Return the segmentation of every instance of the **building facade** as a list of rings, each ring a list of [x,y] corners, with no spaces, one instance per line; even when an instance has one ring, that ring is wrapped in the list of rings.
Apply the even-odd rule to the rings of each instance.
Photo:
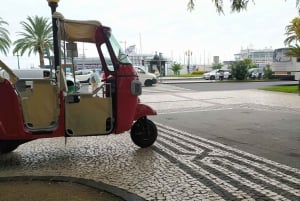
[[[300,58],[286,56],[285,54],[288,50],[288,48],[280,48],[274,50],[273,59],[273,63],[271,64],[271,68],[273,72],[274,76],[278,78],[289,79],[293,80],[294,79],[299,80],[300,78]]]
[[[247,58],[251,59],[253,63],[257,64],[259,67],[263,67],[267,65],[267,64],[271,64],[273,61],[274,50],[272,49],[264,48],[266,49],[241,49],[240,53],[234,54],[235,61],[239,61],[243,60]]]

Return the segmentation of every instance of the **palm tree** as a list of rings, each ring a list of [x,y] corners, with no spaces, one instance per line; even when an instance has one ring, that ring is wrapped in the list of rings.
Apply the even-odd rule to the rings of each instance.
[[[11,43],[11,41],[9,37],[9,32],[5,27],[4,29],[3,25],[8,25],[8,23],[6,21],[2,20],[1,16],[0,18],[0,52],[2,52],[5,56],[9,52],[9,48]]]
[[[15,48],[13,49],[13,53],[19,52],[21,56],[27,51],[28,51],[28,55],[31,55],[31,53],[39,53],[40,67],[44,67],[44,51],[45,49],[49,49],[53,51],[52,30],[52,26],[48,19],[43,17],[33,16],[35,17],[27,17],[28,22],[22,21],[21,24],[24,28],[24,32],[18,32],[19,36],[23,37],[19,39],[14,42]]]
[[[174,63],[171,67],[171,69],[174,73],[175,75],[179,75],[180,73],[181,68],[182,70],[182,65],[178,63]]]
[[[295,46],[289,46],[289,48],[285,54],[287,56],[300,58],[300,47],[297,43]]]
[[[245,11],[247,8],[247,7],[249,0],[231,0],[231,11],[234,12],[239,12],[244,9]],[[223,0],[212,0],[215,5],[216,8],[218,13],[223,13]],[[192,11],[194,9],[195,5],[194,0],[189,0],[188,5],[188,10]],[[254,0],[251,1],[254,3]],[[300,0],[296,0],[298,1]]]
[[[290,22],[291,23],[287,26],[286,27],[286,33],[287,37],[284,41],[284,42],[286,45],[290,45],[292,42],[296,42],[297,45],[297,43],[300,39],[300,18],[296,17]]]

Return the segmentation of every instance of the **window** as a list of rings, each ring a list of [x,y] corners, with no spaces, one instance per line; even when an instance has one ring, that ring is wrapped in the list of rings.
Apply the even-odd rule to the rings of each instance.
[[[118,42],[113,35],[109,32],[107,32],[108,38],[109,38],[109,42],[111,43],[114,53],[116,56],[119,62],[124,63],[131,63],[127,55],[121,47]]]

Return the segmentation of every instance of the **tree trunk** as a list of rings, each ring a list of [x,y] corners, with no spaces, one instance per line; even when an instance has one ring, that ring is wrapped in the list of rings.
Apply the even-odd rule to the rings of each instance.
[[[42,51],[39,51],[39,56],[40,64],[40,68],[44,68],[44,55]]]

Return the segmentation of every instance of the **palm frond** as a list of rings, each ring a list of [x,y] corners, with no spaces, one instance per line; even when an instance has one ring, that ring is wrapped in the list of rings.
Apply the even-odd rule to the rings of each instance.
[[[300,57],[300,47],[297,43],[295,46],[290,46],[286,53],[285,54],[286,56],[295,57]]]
[[[296,17],[290,22],[290,24],[285,27],[286,31],[285,35],[287,35],[287,37],[284,41],[285,45],[289,45],[293,42],[294,42],[298,43],[296,42],[300,41],[300,18]]]
[[[195,7],[194,0],[189,0],[187,7],[187,9],[191,12],[193,9],[194,11],[194,5]]]
[[[10,25],[0,17],[0,52],[1,52],[5,55],[7,55],[8,54],[11,43],[11,41],[9,37],[9,32],[5,27],[4,29],[4,25]]]
[[[221,13],[225,13],[223,11],[223,0],[211,0],[214,2],[216,9],[219,14]]]

